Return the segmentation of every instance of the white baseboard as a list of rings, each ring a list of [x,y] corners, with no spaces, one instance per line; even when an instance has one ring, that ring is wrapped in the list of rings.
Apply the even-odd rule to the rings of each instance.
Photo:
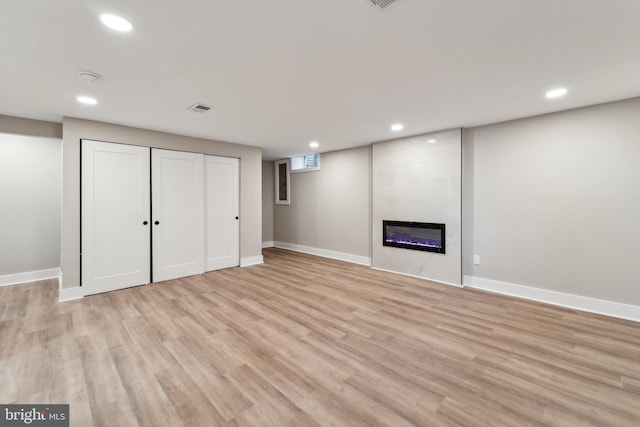
[[[452,286],[458,287],[462,287],[462,285],[450,282],[447,282],[435,279],[420,276],[401,272],[385,269],[376,267],[372,267],[372,269],[380,271],[388,272],[390,273],[397,274],[420,279],[437,283]]]
[[[51,279],[60,277],[60,268],[55,268],[43,270],[35,271],[13,274],[0,276],[0,286],[5,286],[18,284],[36,281],[43,280]]]
[[[265,248],[274,247],[274,241],[266,241],[262,242],[262,248]]]
[[[84,297],[83,288],[79,287],[72,288],[59,288],[59,296],[58,301],[63,302],[82,298]]]
[[[258,256],[248,257],[240,259],[240,267],[246,267],[254,265],[263,264],[263,257],[264,256],[260,255]]]
[[[367,266],[371,266],[371,258],[334,251],[300,245],[283,242],[274,241],[274,246],[280,248],[314,255],[363,265]]]
[[[469,287],[546,303],[569,308],[605,315],[640,322],[640,306],[631,305],[604,300],[548,290],[520,285],[488,279],[472,276],[464,275],[464,285]]]

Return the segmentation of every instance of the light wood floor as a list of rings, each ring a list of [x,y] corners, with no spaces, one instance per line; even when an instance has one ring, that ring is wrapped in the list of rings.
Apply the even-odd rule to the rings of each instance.
[[[370,426],[440,426],[444,425],[489,426],[563,425],[568,426],[640,426],[640,324],[471,290],[446,286],[346,263],[275,249],[265,250],[265,265],[232,269],[85,298],[81,300],[58,304],[55,280],[0,288],[0,403],[70,403],[72,426]]]

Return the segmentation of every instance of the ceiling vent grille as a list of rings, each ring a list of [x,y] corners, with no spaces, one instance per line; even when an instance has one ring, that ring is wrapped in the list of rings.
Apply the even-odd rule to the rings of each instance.
[[[380,8],[384,8],[394,3],[397,0],[370,0],[373,4],[379,6]]]
[[[203,113],[207,112],[213,108],[211,107],[203,104],[197,103],[189,107],[189,110],[198,113]]]

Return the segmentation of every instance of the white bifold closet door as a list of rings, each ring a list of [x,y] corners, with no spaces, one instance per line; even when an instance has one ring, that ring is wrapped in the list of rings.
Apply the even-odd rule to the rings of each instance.
[[[84,294],[94,294],[149,283],[150,279],[150,191],[149,148],[87,140],[82,140],[81,201],[81,251],[82,285],[86,286]]]
[[[203,273],[205,254],[204,221],[204,155],[200,154],[158,149],[152,149],[151,173],[152,177],[152,206],[153,236],[152,241],[153,275],[152,280],[156,282]]]
[[[208,271],[239,265],[239,159],[112,143],[82,140],[81,205],[81,260],[83,293],[87,295],[199,274]]]
[[[206,240],[206,271],[238,266],[239,264],[239,159],[214,156],[205,156],[205,160]]]

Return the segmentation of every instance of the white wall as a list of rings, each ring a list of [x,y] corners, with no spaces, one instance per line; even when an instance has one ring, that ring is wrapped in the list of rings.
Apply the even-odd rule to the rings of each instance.
[[[462,285],[461,262],[461,135],[460,128],[447,131],[373,144],[373,196],[372,250],[374,267],[457,285]],[[446,254],[441,254],[386,246],[382,244],[382,220],[444,223],[446,228]]]
[[[466,131],[465,152],[465,275],[502,282],[627,304],[640,305],[640,123],[640,98],[470,129]],[[472,254],[480,255],[481,265],[472,265]]]
[[[321,169],[317,171],[291,173],[291,205],[276,205],[274,211],[274,241],[281,243],[287,243],[286,247],[305,250],[309,248],[322,249],[318,253],[338,257],[342,254],[352,255],[351,260],[366,264],[370,263],[371,251],[370,247],[371,171],[371,146],[357,148],[321,154]]]
[[[61,139],[4,134],[0,135],[0,285],[57,276],[57,272],[49,271],[58,269],[60,265],[61,207]]]
[[[77,290],[80,282],[80,139],[87,139],[194,152],[222,156],[240,158],[240,249],[241,265],[261,262],[262,212],[261,196],[262,160],[261,148],[184,136],[79,119],[64,117],[63,122],[63,190],[62,271],[62,288]],[[72,291],[64,291],[64,299],[77,295]]]

